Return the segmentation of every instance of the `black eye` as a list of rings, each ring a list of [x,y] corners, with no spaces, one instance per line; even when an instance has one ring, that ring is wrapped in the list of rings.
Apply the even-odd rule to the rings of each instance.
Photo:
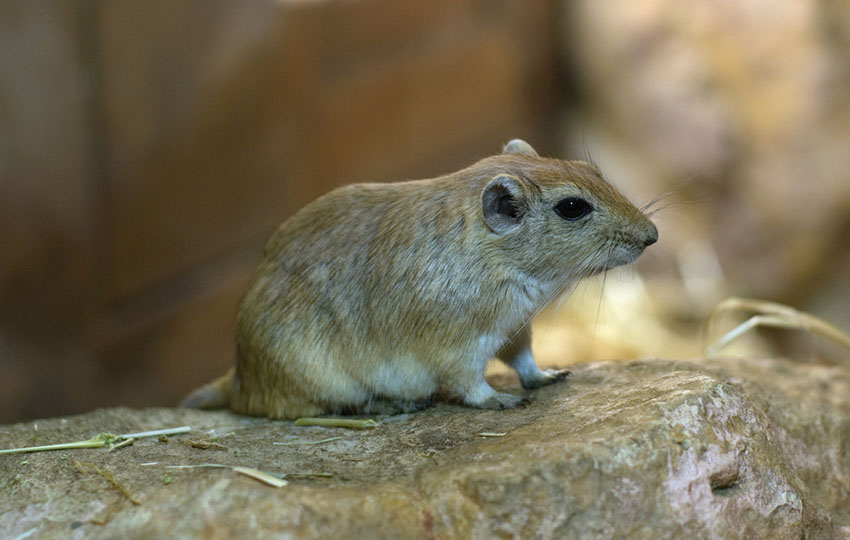
[[[592,205],[583,199],[574,197],[569,197],[559,201],[553,210],[563,219],[572,221],[577,220],[587,215],[593,211]]]

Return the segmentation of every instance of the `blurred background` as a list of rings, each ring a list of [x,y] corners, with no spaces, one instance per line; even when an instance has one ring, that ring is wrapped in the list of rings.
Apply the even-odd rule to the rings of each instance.
[[[313,198],[340,184],[437,176],[496,152],[511,137],[524,137],[544,155],[593,159],[637,205],[665,193],[655,217],[662,238],[636,266],[590,282],[548,312],[537,326],[535,347],[541,364],[649,356],[691,359],[701,354],[700,324],[716,302],[730,293],[786,302],[850,329],[850,5],[840,0],[630,1],[472,0],[314,0],[189,1],[1,0],[0,5],[0,423],[77,413],[103,406],[174,405],[187,391],[225,371],[234,361],[234,321],[237,305],[267,238],[280,222]],[[847,353],[806,333],[758,332],[752,351],[826,361]]]

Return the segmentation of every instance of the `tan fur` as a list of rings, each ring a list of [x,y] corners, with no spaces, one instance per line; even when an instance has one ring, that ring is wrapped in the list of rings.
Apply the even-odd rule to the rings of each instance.
[[[523,404],[523,397],[495,392],[482,377],[488,359],[497,356],[516,368],[524,387],[532,388],[563,379],[567,372],[538,369],[530,352],[529,320],[582,277],[633,261],[658,236],[654,225],[587,163],[539,157],[527,142],[516,140],[505,146],[505,153],[487,158],[459,172],[431,179],[387,184],[358,184],[337,189],[312,202],[283,223],[267,244],[262,262],[249,287],[238,314],[236,375],[193,395],[197,402],[216,402],[215,394],[230,385],[224,399],[235,412],[279,418],[292,418],[344,411],[388,412],[413,409],[430,399],[438,387],[447,389],[471,407],[508,408]],[[591,204],[595,210],[583,219],[567,221],[552,210],[559,200],[578,196]],[[516,204],[516,216],[495,202],[501,200]]]

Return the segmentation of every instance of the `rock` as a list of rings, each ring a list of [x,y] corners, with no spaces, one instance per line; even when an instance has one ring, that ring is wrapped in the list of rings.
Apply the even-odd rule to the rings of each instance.
[[[4,448],[84,439],[104,430],[121,433],[191,424],[193,432],[164,441],[148,438],[112,452],[102,449],[0,455],[0,537],[11,538],[34,531],[32,538],[230,538],[234,537],[341,538],[837,538],[850,536],[850,373],[846,368],[794,363],[786,360],[720,359],[689,362],[654,360],[577,365],[569,382],[534,391],[529,408],[507,411],[477,411],[445,403],[415,414],[379,418],[378,428],[363,431],[296,426],[291,422],[239,417],[230,413],[164,409],[105,409],[70,418],[45,420],[0,428],[0,445]],[[288,474],[289,484],[277,489],[225,468],[167,469],[166,465],[216,463]],[[76,467],[75,461],[95,464],[141,503],[135,505],[99,473]],[[493,383],[520,393],[517,380],[504,376]],[[192,447],[184,442],[213,439],[222,447]]]

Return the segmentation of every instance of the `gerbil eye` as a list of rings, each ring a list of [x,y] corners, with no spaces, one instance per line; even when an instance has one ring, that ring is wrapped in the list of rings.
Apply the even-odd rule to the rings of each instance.
[[[593,211],[593,206],[583,199],[575,197],[569,197],[559,201],[553,210],[563,219],[572,221],[577,220],[587,215]]]

